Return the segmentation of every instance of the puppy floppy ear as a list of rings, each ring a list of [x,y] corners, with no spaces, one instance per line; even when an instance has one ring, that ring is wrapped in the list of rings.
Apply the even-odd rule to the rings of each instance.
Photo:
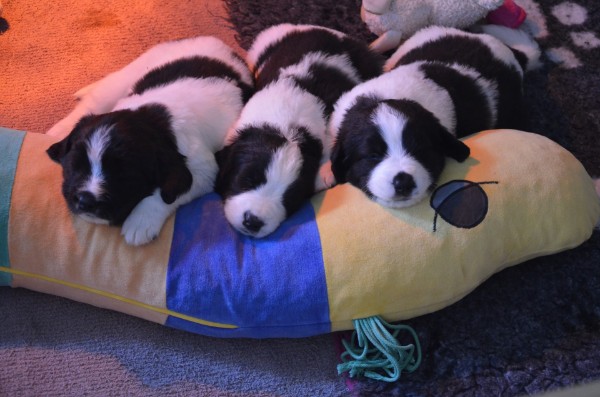
[[[191,187],[193,181],[193,177],[185,162],[185,157],[178,152],[170,149],[164,149],[159,154],[159,170],[158,183],[162,200],[167,204],[171,204],[181,195],[188,191]]]
[[[220,169],[224,167],[231,150],[231,146],[227,145],[220,150],[215,153],[215,159],[219,168]]]
[[[359,96],[345,113],[336,135],[331,153],[331,169],[336,180],[339,184],[347,182],[347,175],[352,165],[351,158],[354,148],[357,143],[351,144],[352,140],[364,135],[368,131],[376,128],[371,120],[373,113],[381,103],[381,99],[375,96]]]
[[[215,153],[215,159],[218,166],[218,170],[217,175],[215,180],[214,191],[222,196],[224,194],[225,186],[229,185],[229,180],[232,176],[228,166],[229,158],[231,154],[232,148],[231,143]]]
[[[73,140],[80,132],[83,126],[84,126],[95,116],[91,115],[82,117],[70,133],[62,140],[50,146],[46,151],[52,161],[60,164],[62,159],[66,156],[71,149]]]
[[[348,169],[348,160],[346,156],[345,152],[343,148],[343,143],[336,139],[331,152],[331,170],[335,179],[336,183],[341,184],[347,182],[346,174]]]
[[[465,161],[470,155],[470,148],[463,142],[445,130],[443,130],[442,135],[442,142],[444,150],[445,155],[459,162]]]
[[[46,151],[52,161],[60,164],[62,160],[71,149],[72,137],[69,135],[60,141],[51,145]]]
[[[63,140],[52,145],[46,151],[51,160],[55,162],[60,164],[61,160],[71,151],[71,147],[73,143],[74,138],[80,133],[82,127],[86,125],[94,116],[93,115],[89,115],[81,118],[77,123],[73,129]]]

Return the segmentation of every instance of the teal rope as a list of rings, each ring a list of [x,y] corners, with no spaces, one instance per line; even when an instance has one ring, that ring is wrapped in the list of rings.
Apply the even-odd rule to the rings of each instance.
[[[348,372],[350,377],[362,376],[377,380],[389,382],[397,381],[403,371],[412,372],[418,368],[421,362],[421,349],[417,334],[411,327],[402,324],[394,325],[388,323],[378,316],[353,320],[355,329],[350,342],[342,340],[345,350],[341,355],[342,363],[337,366],[338,374]],[[407,345],[400,345],[397,338],[401,331],[407,331],[416,343]],[[388,329],[393,330],[391,334]]]

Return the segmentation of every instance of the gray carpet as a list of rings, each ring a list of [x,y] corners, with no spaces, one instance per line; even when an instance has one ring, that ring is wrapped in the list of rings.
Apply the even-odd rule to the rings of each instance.
[[[266,396],[343,396],[348,392],[343,379],[336,374],[335,368],[338,359],[333,335],[301,339],[248,340],[244,339],[216,339],[179,331],[133,317],[56,297],[24,290],[2,287],[0,291],[0,311],[2,318],[0,329],[0,396]]]

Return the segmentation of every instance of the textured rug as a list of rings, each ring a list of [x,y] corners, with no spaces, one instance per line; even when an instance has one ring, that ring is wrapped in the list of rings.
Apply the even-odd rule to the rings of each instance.
[[[418,331],[424,353],[422,365],[416,372],[404,375],[396,384],[384,384],[372,381],[350,381],[349,385],[360,395],[427,396],[515,396],[539,393],[600,378],[600,232],[595,232],[590,241],[576,249],[556,255],[535,259],[497,274],[460,302],[444,310],[406,322]],[[600,176],[600,74],[600,6],[596,0],[569,2],[554,0],[535,1],[517,0],[530,16],[525,26],[538,40],[544,52],[542,68],[526,76],[525,91],[530,119],[530,131],[545,135],[567,148],[582,162],[591,175]],[[266,26],[283,22],[320,24],[343,31],[358,38],[369,41],[374,38],[361,22],[359,16],[360,1],[348,0],[329,2],[316,0],[299,2],[274,0],[226,0],[231,20],[237,32],[236,38],[242,47],[247,49],[256,33]]]
[[[167,395],[204,396],[450,396],[516,396],[538,393],[600,379],[600,232],[596,232],[588,242],[571,251],[532,260],[495,275],[461,301],[441,311],[405,322],[418,331],[424,354],[421,368],[392,384],[340,378],[335,372],[340,334],[292,340],[224,340],[198,336],[57,297],[16,289],[0,288],[0,396],[163,396]],[[73,107],[72,92],[127,62],[153,43],[198,34],[215,34],[243,53],[260,29],[279,22],[315,23],[338,29],[368,42],[374,38],[359,21],[359,0],[310,0],[299,2],[284,0],[210,0],[196,1],[158,0],[68,1],[4,0],[0,40],[0,126],[43,132]],[[592,175],[600,176],[600,147],[597,136],[600,131],[600,7],[596,1],[518,0],[531,17],[528,26],[544,49],[544,67],[527,76],[525,88],[531,119],[531,131],[546,135],[572,151]]]
[[[530,0],[516,0],[528,13],[529,19],[524,27],[534,34],[544,51],[544,68],[527,75],[525,87],[531,120],[530,131],[546,135],[571,150],[591,174],[600,176],[600,145],[596,143],[597,135],[600,130],[600,80],[598,73],[600,66],[600,4],[594,0],[571,2],[555,0],[534,1]],[[268,26],[284,22],[318,24],[339,30],[368,42],[376,38],[359,19],[360,0],[325,1],[321,0],[298,1],[284,0],[225,0],[233,26],[237,32],[235,36],[242,48],[247,49],[258,32]]]
[[[315,396],[344,396],[347,390],[342,379],[334,373],[337,359],[332,335],[311,338],[282,340],[215,339],[179,331],[133,317],[56,297],[19,289],[0,288],[0,311],[2,318],[0,329],[0,396],[12,397],[23,396],[220,396],[224,397]]]

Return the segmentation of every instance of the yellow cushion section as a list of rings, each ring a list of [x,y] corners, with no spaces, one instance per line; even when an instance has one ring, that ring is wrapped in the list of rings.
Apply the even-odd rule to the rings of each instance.
[[[581,164],[566,150],[543,136],[514,130],[484,131],[465,140],[471,149],[471,157],[462,164],[449,159],[438,185],[455,180],[467,180],[473,182],[499,182],[479,185],[487,195],[489,208],[486,216],[480,224],[470,229],[454,226],[437,217],[437,231],[433,232],[433,223],[436,213],[427,200],[413,207],[397,210],[386,209],[366,198],[362,192],[347,184],[338,186],[313,199],[320,233],[326,274],[332,330],[352,328],[351,319],[380,315],[389,320],[401,320],[435,311],[459,300],[493,274],[504,268],[537,256],[549,254],[575,247],[589,238],[600,215],[600,203],[591,179]]]
[[[40,134],[29,133],[25,136],[17,166],[9,218],[9,248],[11,269],[18,273],[13,274],[13,285],[56,295],[130,314],[163,324],[167,315],[143,306],[145,305],[166,310],[166,274],[174,223],[173,216],[165,225],[158,240],[154,243],[143,247],[132,247],[123,243],[119,228],[91,224],[71,215],[61,194],[62,168],[50,160],[45,151],[57,139]],[[128,301],[118,300],[124,296]],[[47,212],[51,209],[51,217]]]

